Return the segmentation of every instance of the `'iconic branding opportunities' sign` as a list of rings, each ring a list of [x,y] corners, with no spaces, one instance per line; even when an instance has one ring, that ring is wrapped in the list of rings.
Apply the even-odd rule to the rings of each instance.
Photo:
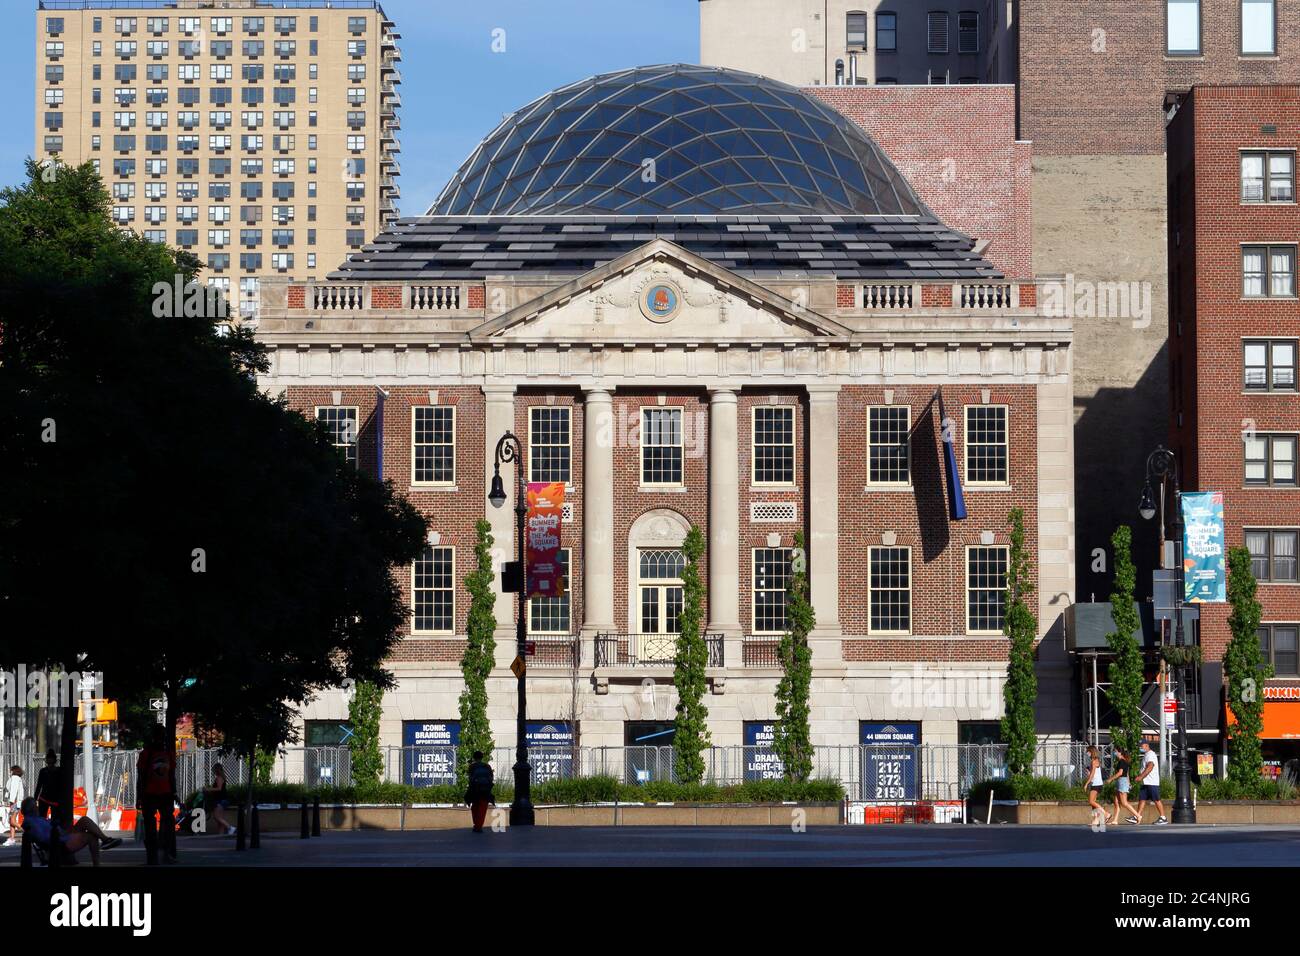
[[[403,759],[404,781],[406,785],[422,787],[454,783],[456,778],[456,766],[455,749],[460,741],[460,723],[456,721],[428,721],[408,720],[403,722]]]
[[[564,574],[560,558],[562,521],[565,487],[564,482],[530,482],[527,487],[528,509],[526,521],[526,539],[527,598],[551,598],[563,596]]]
[[[1185,588],[1184,601],[1191,603],[1226,602],[1225,543],[1223,496],[1221,492],[1182,493],[1181,505],[1184,528],[1183,555]]]
[[[744,781],[776,780],[784,778],[784,766],[774,749],[774,723],[761,721],[745,721],[743,726],[744,734]]]

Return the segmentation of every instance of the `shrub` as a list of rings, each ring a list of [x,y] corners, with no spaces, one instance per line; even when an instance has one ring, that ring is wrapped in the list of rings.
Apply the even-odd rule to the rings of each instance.
[[[1058,801],[1071,799],[1071,791],[1068,785],[1054,778],[1026,775],[1016,775],[1009,778],[981,781],[971,788],[969,799],[976,804],[986,803],[991,789],[995,800],[1044,801]]]
[[[1294,784],[1284,780],[1274,780],[1260,777],[1249,781],[1230,779],[1203,779],[1198,789],[1198,799],[1203,800],[1296,800]]]

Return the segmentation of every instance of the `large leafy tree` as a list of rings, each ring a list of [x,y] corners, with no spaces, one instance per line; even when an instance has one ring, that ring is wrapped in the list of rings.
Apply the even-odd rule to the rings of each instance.
[[[704,590],[699,568],[704,551],[703,535],[697,526],[692,526],[686,537],[682,548],[685,561],[681,576],[683,584],[683,605],[678,620],[679,625],[673,678],[678,697],[673,741],[675,771],[679,782],[698,783],[703,779],[705,769],[703,753],[710,745],[710,735],[707,725],[708,710],[703,701],[707,687],[706,671],[708,660],[707,642],[702,631]]]
[[[786,627],[778,646],[778,658],[783,672],[776,691],[776,723],[774,729],[773,750],[783,764],[785,779],[794,782],[806,782],[811,774],[813,751],[810,726],[810,698],[812,671],[811,652],[808,641],[809,635],[815,625],[815,613],[808,597],[807,561],[804,534],[795,535],[795,545],[786,598]]]
[[[380,745],[380,727],[382,712],[383,688],[373,682],[362,680],[353,686],[348,708],[348,716],[352,734],[348,739],[352,780],[355,785],[372,786],[378,783],[384,770],[383,754]]]
[[[0,660],[103,672],[109,696],[132,700],[159,688],[168,696],[169,731],[185,711],[244,753],[290,741],[295,710],[313,695],[348,678],[391,684],[383,667],[407,615],[391,569],[416,558],[426,534],[422,517],[389,488],[343,462],[320,427],[258,389],[254,376],[266,367],[262,349],[245,329],[226,329],[209,301],[190,313],[163,291],[194,280],[199,264],[193,257],[116,229],[108,218],[109,198],[93,166],[42,168],[30,162],[28,183],[0,192]],[[64,765],[71,765],[76,711],[64,711]]]
[[[1110,728],[1112,741],[1130,755],[1136,754],[1142,735],[1141,697],[1144,679],[1144,661],[1139,642],[1140,621],[1134,601],[1136,572],[1132,557],[1132,534],[1129,526],[1121,525],[1113,532],[1112,545],[1114,565],[1114,582],[1110,601],[1115,630],[1105,636],[1114,657],[1108,672],[1111,684],[1109,699],[1120,723]]]
[[[494,745],[488,715],[488,699],[486,683],[494,664],[496,646],[494,636],[496,621],[494,613],[495,599],[492,588],[494,579],[491,550],[494,542],[488,521],[481,519],[476,523],[475,568],[466,578],[465,585],[471,597],[467,626],[467,643],[461,659],[464,687],[459,699],[460,743],[457,752],[457,779],[462,788],[468,783],[468,767],[474,751],[481,751],[490,757]]]
[[[1034,666],[1034,646],[1037,630],[1037,620],[1027,601],[1034,590],[1032,566],[1025,539],[1024,516],[1022,509],[1013,507],[1007,519],[1011,528],[1009,557],[1004,596],[1004,633],[1010,641],[1007,681],[1004,686],[1005,713],[1001,729],[1007,745],[1008,768],[1012,774],[1025,774],[1031,770],[1037,749],[1034,709],[1037,696],[1037,682]]]
[[[1243,547],[1229,549],[1228,601],[1231,609],[1228,619],[1231,636],[1223,657],[1228,705],[1236,720],[1228,729],[1228,778],[1246,787],[1258,786],[1261,777],[1263,762],[1260,735],[1263,729],[1263,681],[1272,676],[1272,668],[1264,659],[1258,633],[1263,608],[1256,598],[1257,582],[1252,570],[1249,550]]]

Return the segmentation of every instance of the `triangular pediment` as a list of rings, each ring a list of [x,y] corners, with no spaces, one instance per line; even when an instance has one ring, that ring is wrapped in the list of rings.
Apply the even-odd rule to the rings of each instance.
[[[632,342],[645,341],[736,342],[775,341],[845,335],[851,330],[802,304],[721,267],[669,241],[657,238],[633,251],[493,317],[470,332],[471,340],[497,339]]]

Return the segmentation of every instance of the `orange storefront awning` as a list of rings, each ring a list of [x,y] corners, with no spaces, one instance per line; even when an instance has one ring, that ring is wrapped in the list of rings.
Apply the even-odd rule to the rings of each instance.
[[[1261,739],[1300,739],[1300,688],[1265,688]],[[1236,717],[1228,706],[1227,711],[1227,719],[1229,726],[1236,723]]]

